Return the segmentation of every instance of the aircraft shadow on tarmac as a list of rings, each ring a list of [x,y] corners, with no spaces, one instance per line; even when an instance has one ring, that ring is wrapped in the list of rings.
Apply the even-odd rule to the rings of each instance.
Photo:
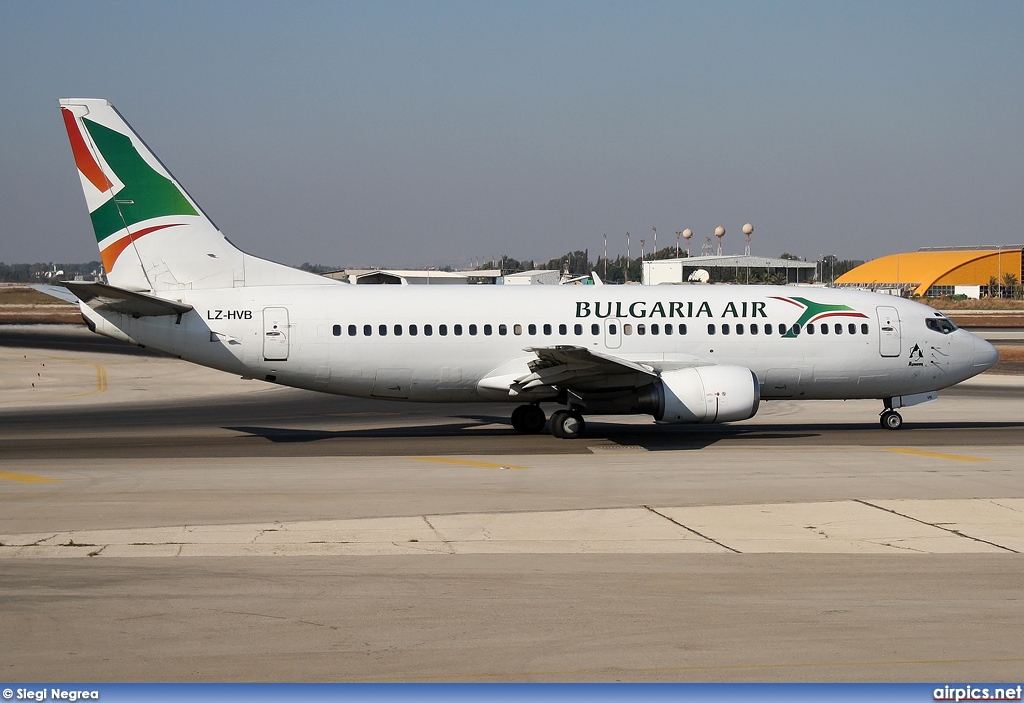
[[[950,443],[943,435],[951,430],[986,431],[986,440],[991,441],[993,432],[1002,437],[1004,442],[1014,441],[1024,424],[1019,422],[908,422],[900,432],[885,431],[873,422],[776,425],[683,425],[677,426],[619,425],[594,421],[588,423],[586,436],[577,441],[555,439],[548,434],[520,435],[513,430],[507,417],[473,415],[457,417],[458,422],[409,426],[328,430],[256,426],[227,426],[222,428],[279,443],[301,443],[347,439],[395,439],[449,438],[453,439],[521,437],[524,444],[536,448],[538,442],[547,445],[587,445],[634,446],[651,451],[698,449],[724,442],[790,443],[875,445],[914,444],[928,445]]]

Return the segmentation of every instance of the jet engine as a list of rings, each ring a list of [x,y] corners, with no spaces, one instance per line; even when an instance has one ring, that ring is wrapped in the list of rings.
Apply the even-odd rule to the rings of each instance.
[[[665,372],[653,386],[654,394],[649,411],[660,423],[711,423],[743,420],[754,416],[759,408],[760,392],[757,376],[748,368],[736,366],[705,366]]]

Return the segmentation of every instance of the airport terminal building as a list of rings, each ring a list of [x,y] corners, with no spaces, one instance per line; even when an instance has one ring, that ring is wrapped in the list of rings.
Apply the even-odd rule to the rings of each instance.
[[[1007,296],[1010,288],[1019,285],[1024,275],[1022,264],[1022,245],[983,246],[929,247],[913,252],[891,255],[870,261],[850,271],[836,279],[836,286],[860,287],[900,295],[914,295],[928,297],[938,297],[946,295],[965,295],[970,298]]]
[[[687,282],[695,272],[702,270],[707,271],[711,281],[720,281],[723,273],[729,276],[728,280],[740,283],[758,282],[758,274],[766,273],[775,277],[778,282],[792,284],[813,282],[818,264],[799,260],[745,255],[707,255],[681,258],[650,260],[642,261],[642,283],[649,285],[680,283]]]

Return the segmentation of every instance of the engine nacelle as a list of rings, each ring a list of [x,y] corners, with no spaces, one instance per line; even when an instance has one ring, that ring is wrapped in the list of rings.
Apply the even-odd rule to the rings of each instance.
[[[760,398],[759,382],[755,374],[748,368],[736,366],[707,366],[684,369],[663,373],[654,386],[658,397],[656,411],[651,413],[657,421],[668,423],[711,423],[743,420],[754,416],[758,410]]]

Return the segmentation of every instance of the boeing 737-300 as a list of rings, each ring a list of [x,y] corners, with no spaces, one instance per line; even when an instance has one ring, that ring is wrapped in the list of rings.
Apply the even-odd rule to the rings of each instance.
[[[661,423],[719,423],[752,418],[762,400],[881,399],[880,425],[897,430],[903,423],[897,409],[936,399],[938,391],[987,370],[999,359],[993,345],[953,324],[944,314],[916,302],[860,290],[808,287],[745,285],[600,285],[476,286],[364,286],[344,283],[245,254],[230,242],[107,100],[61,99],[60,106],[106,274],[106,283],[66,282],[92,331],[246,378],[348,396],[431,402],[491,401],[517,404],[510,417],[513,428],[527,434],[549,429],[559,439],[582,436],[585,415],[648,414]],[[540,404],[558,406],[548,419]]]

